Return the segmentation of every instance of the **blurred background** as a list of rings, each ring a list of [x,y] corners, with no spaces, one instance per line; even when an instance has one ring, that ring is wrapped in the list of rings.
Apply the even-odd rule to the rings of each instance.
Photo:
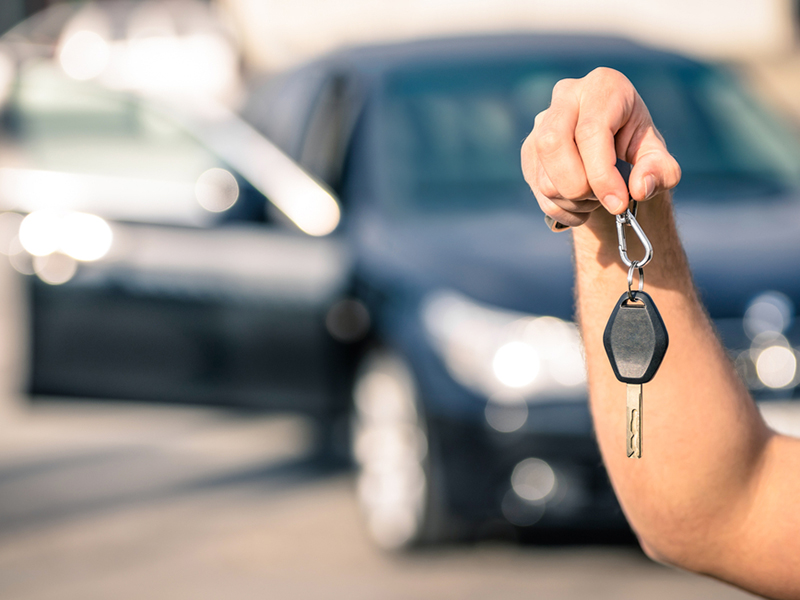
[[[657,565],[643,555],[619,508],[598,454],[588,410],[581,340],[573,323],[570,238],[549,233],[519,173],[519,147],[558,79],[583,76],[598,65],[620,69],[635,83],[685,173],[675,195],[677,216],[701,294],[736,366],[772,427],[799,436],[800,253],[800,4],[789,0],[737,1],[442,0],[395,3],[376,0],[114,0],[79,2],[4,0],[0,6],[0,595],[5,598],[485,598],[746,598],[745,594],[720,583]]]

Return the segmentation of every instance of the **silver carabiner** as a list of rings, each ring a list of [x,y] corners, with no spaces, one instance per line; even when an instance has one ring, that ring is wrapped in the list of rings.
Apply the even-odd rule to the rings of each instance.
[[[631,201],[633,204],[633,213],[630,208],[620,215],[616,215],[616,224],[620,256],[624,264],[628,267],[642,268],[649,263],[653,256],[653,249],[652,245],[635,217],[636,207],[635,201]],[[629,225],[634,231],[644,247],[645,255],[641,260],[633,261],[628,257],[625,225]]]

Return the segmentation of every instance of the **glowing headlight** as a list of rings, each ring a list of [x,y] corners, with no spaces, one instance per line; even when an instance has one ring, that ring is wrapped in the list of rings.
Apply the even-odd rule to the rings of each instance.
[[[537,377],[540,367],[540,360],[536,349],[529,343],[522,341],[512,341],[503,345],[495,352],[492,364],[493,371],[498,381],[511,388],[522,388],[531,384]]]
[[[443,359],[450,374],[461,384],[487,397],[501,402],[510,395],[521,395],[530,401],[539,398],[579,398],[585,395],[585,366],[580,338],[575,325],[553,317],[527,315],[482,305],[456,292],[440,292],[429,297],[422,305],[423,321],[434,347]]]
[[[32,255],[41,257],[60,252],[80,261],[93,261],[98,260],[107,254],[112,244],[113,234],[107,222],[98,216],[84,213],[42,210],[32,212],[23,219],[19,228],[19,240],[24,249]]]

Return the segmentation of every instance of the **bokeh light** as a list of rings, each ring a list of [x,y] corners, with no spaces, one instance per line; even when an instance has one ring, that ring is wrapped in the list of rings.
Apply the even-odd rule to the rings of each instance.
[[[371,321],[368,309],[360,300],[353,298],[346,298],[337,302],[328,310],[325,321],[326,329],[335,340],[345,343],[350,343],[358,341],[364,338],[369,330]]]
[[[790,348],[783,345],[773,345],[761,350],[756,361],[756,371],[760,380],[768,387],[775,389],[783,388],[788,386],[794,381],[797,370],[797,360],[794,351]]]
[[[42,210],[32,212],[24,218],[20,226],[19,235],[20,241],[24,249],[32,255],[37,256],[46,256],[58,250],[60,245],[62,214],[56,211]]]
[[[195,195],[199,204],[210,212],[222,212],[231,208],[236,202],[239,196],[239,187],[234,175],[224,168],[212,168],[201,174],[195,185]]]
[[[111,50],[108,42],[99,34],[93,31],[81,30],[70,35],[63,44],[59,52],[59,61],[65,73],[76,80],[88,80],[100,76],[109,64],[111,57]]]
[[[794,306],[792,300],[784,294],[776,291],[770,291],[758,295],[750,303],[744,315],[743,326],[748,336],[752,339],[763,333],[783,333],[791,325],[794,315]]]
[[[47,210],[33,211],[23,219],[19,228],[19,238],[23,248],[33,256],[46,256],[59,251],[79,261],[95,261],[106,255],[110,248],[113,240],[113,234],[107,222],[98,216],[84,213]]]
[[[493,371],[498,380],[505,385],[512,388],[518,388],[526,386],[532,383],[538,375],[540,368],[540,361],[537,351],[530,344],[519,341],[513,341],[502,346],[496,351],[492,364]]]
[[[77,263],[75,259],[67,255],[59,253],[55,253],[45,256],[35,256],[33,259],[33,267],[36,274],[40,279],[46,283],[53,285],[59,285],[68,282],[75,274],[77,270]]]
[[[536,458],[529,458],[520,462],[514,469],[511,477],[512,489],[520,498],[533,502],[537,502],[547,499],[555,490],[557,482],[555,473],[550,465],[543,460]]]
[[[499,394],[492,397],[487,403],[484,413],[485,418],[489,426],[495,430],[502,433],[510,433],[518,430],[523,427],[527,421],[529,414],[529,408],[523,397],[519,396],[499,395]]]
[[[12,267],[18,272],[24,275],[32,275],[35,273],[33,263],[33,256],[24,249],[18,237],[13,240],[9,249],[9,261]]]
[[[160,94],[197,94],[215,96],[225,96],[238,83],[237,56],[236,50],[221,36],[199,33],[185,36],[165,35],[151,35],[129,40],[121,47],[124,59],[121,64],[120,75],[125,87]]]
[[[84,213],[70,212],[62,216],[61,225],[60,251],[79,261],[93,261],[98,260],[107,254],[113,241],[113,233],[107,222],[98,216]]]

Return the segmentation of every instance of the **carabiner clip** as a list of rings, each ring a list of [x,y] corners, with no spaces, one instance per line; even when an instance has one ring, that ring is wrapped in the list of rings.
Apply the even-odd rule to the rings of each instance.
[[[635,201],[631,200],[633,204],[633,213],[630,208],[620,215],[616,215],[616,224],[620,256],[624,264],[628,267],[632,267],[640,269],[649,263],[653,256],[653,249],[652,245],[635,217],[636,209]],[[641,260],[633,261],[628,257],[625,225],[629,225],[634,231],[644,247],[645,255]]]

